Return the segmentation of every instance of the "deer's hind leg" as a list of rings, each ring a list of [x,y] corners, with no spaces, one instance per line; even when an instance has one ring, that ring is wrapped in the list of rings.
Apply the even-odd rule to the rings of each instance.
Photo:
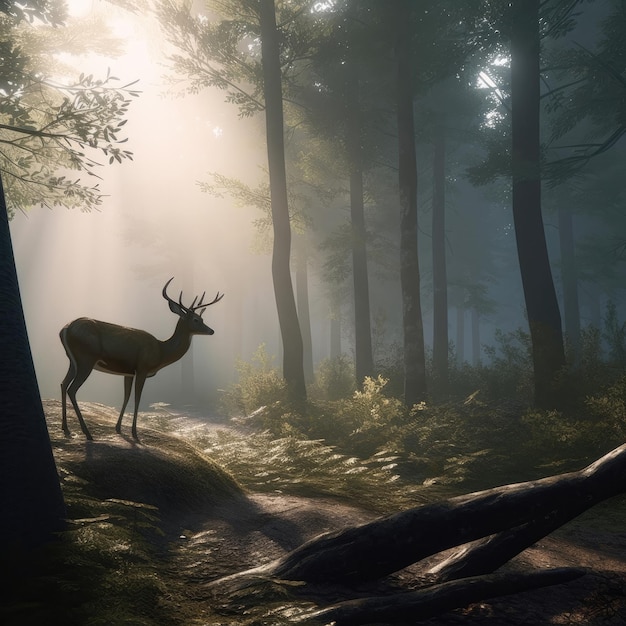
[[[62,429],[65,434],[69,436],[69,430],[67,426],[67,390],[69,383],[73,380],[76,375],[76,369],[73,362],[70,359],[70,365],[67,373],[65,377],[61,383],[62,403]]]
[[[81,369],[76,367],[71,359],[70,369],[62,384],[62,391],[64,386],[70,378],[73,367],[75,371],[73,378],[67,387],[67,394],[77,415],[82,431],[88,440],[92,440],[93,438],[86,425],[76,399],[76,393],[89,376],[93,369],[94,363],[88,364],[90,365],[81,364]]]

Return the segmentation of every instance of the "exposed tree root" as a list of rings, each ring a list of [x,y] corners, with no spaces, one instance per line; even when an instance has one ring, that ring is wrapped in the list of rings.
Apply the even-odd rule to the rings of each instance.
[[[538,572],[497,574],[467,578],[438,585],[417,591],[345,601],[303,617],[301,621],[310,623],[312,619],[326,624],[331,622],[336,626],[354,626],[378,623],[414,622],[430,618],[477,601],[520,592],[571,581],[585,574],[585,570],[577,568],[557,568]]]

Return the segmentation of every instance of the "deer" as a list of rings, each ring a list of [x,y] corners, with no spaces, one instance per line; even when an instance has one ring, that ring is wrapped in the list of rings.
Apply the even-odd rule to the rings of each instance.
[[[60,338],[70,362],[68,371],[61,384],[62,400],[62,429],[66,435],[70,434],[67,424],[67,395],[70,400],[78,418],[81,429],[87,440],[93,439],[80,411],[76,398],[76,393],[94,369],[99,371],[124,377],[124,398],[115,429],[117,433],[121,433],[122,420],[130,397],[133,380],[135,384],[134,411],[132,426],[132,438],[137,440],[137,416],[142,393],[146,379],[155,375],[159,370],[180,359],[190,348],[192,335],[214,335],[214,330],[205,324],[202,317],[206,308],[220,301],[224,295],[218,292],[211,302],[204,302],[205,291],[197,302],[197,295],[189,307],[182,304],[182,290],[177,303],[167,295],[167,288],[175,277],[171,277],[165,284],[162,291],[171,311],[179,316],[174,332],[169,339],[162,341],[145,331],[84,317],[79,318],[67,324],[60,332]]]

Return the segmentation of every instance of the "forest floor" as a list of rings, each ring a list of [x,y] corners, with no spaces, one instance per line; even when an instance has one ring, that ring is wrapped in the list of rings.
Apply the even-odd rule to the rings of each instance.
[[[178,581],[177,592],[168,596],[183,624],[240,624],[238,619],[217,622],[207,604],[206,583],[217,578],[266,563],[277,558],[318,534],[359,524],[375,518],[377,514],[336,498],[310,497],[280,493],[246,493],[244,497],[229,498],[211,507],[211,511],[167,510],[168,501],[155,501],[162,513],[164,538],[160,554],[169,578]],[[589,570],[587,575],[571,583],[479,603],[422,623],[443,625],[510,626],[551,624],[567,624],[615,626],[626,623],[626,495],[598,505],[525,551],[506,567],[526,569],[567,566],[585,567]],[[139,428],[141,443],[137,444],[126,434],[118,435],[111,429],[117,416],[111,407],[85,403],[84,414],[96,441],[86,444],[70,410],[72,437],[66,438],[60,428],[60,402],[45,401],[45,408],[57,464],[62,468],[72,463],[87,463],[99,446],[116,447],[121,451],[150,446],[154,432]],[[171,412],[168,427],[184,439],[186,430],[200,427],[217,430],[232,428],[228,423],[211,421],[197,414],[192,416]],[[149,485],[149,479],[138,484],[136,493],[125,483],[123,493],[114,496],[141,501],[152,490],[163,492],[163,485]],[[398,579],[408,587],[421,570],[419,564],[398,574]],[[259,622],[273,626],[271,621]]]

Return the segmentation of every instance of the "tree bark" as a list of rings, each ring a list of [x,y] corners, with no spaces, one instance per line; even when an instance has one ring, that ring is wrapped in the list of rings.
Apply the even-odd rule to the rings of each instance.
[[[296,237],[296,281],[297,311],[301,329],[303,346],[303,362],[305,381],[309,384],[313,382],[314,376],[311,324],[310,315],[308,278],[308,255],[306,234],[301,234]]]
[[[535,404],[540,407],[553,408],[557,402],[554,385],[557,374],[565,363],[565,359],[560,314],[549,261],[541,210],[540,77],[539,0],[516,0],[512,3],[511,60],[512,169],[512,202],[517,248],[533,352]]]
[[[563,292],[563,306],[566,337],[571,351],[571,362],[577,365],[580,359],[581,343],[581,334],[580,313],[578,293],[578,283],[573,226],[573,217],[570,210],[560,206],[558,210],[559,228],[559,238],[561,257],[561,277]]]
[[[358,91],[358,78],[356,70],[352,69],[348,75],[346,84],[347,92],[347,121],[347,143],[350,166],[350,208],[352,240],[355,335],[355,372],[357,384],[361,384],[367,376],[372,376],[374,367],[371,334],[371,321],[366,239],[367,235],[365,217],[363,191],[363,176],[360,115]]]
[[[456,316],[456,361],[458,367],[462,367],[465,361],[465,308],[459,304],[456,308],[457,315]]]
[[[3,187],[0,178],[0,355],[0,396],[2,403],[0,414],[0,500],[2,507],[0,518],[0,542],[4,556],[12,550],[17,551],[34,548],[50,540],[65,527],[65,509],[43,410],[25,323],[10,235],[8,217]]]
[[[341,308],[336,297],[337,302],[333,302],[331,305],[330,318],[330,359],[336,359],[342,354],[341,345]]]
[[[278,34],[276,23],[274,0],[260,0],[259,9],[266,122],[266,130],[273,231],[272,275],[283,349],[283,375],[293,400],[300,404],[306,400],[306,388],[303,361],[303,343],[298,319],[290,270],[291,232],[287,190],[284,142],[282,87]]]
[[[417,184],[413,102],[410,17],[411,6],[408,0],[401,0],[392,9],[396,15],[397,40],[396,45],[397,75],[397,107],[400,219],[400,272],[403,312],[404,364],[404,402],[409,407],[426,399],[426,378],[425,353],[421,304],[418,247]]]
[[[469,543],[462,546],[447,558],[430,569],[428,574],[434,582],[441,583],[462,578],[487,574],[495,571],[524,550],[581,513],[588,507],[585,503],[576,501],[571,503],[567,503],[547,517],[536,519],[521,525]]]
[[[478,367],[481,361],[480,356],[481,352],[480,347],[480,313],[474,306],[471,310],[472,343],[472,363],[474,367]]]
[[[440,397],[446,396],[448,384],[448,313],[446,251],[445,216],[445,144],[444,129],[441,125],[437,129],[434,143],[433,170],[432,248],[433,260],[433,373],[435,390]]]
[[[413,623],[431,618],[478,601],[571,581],[585,574],[585,570],[578,568],[557,568],[529,573],[510,573],[464,579],[413,592],[407,592],[378,597],[370,597],[341,602],[325,609],[307,615],[303,621],[314,619],[324,624],[331,623],[337,626],[355,626],[377,623]]]

